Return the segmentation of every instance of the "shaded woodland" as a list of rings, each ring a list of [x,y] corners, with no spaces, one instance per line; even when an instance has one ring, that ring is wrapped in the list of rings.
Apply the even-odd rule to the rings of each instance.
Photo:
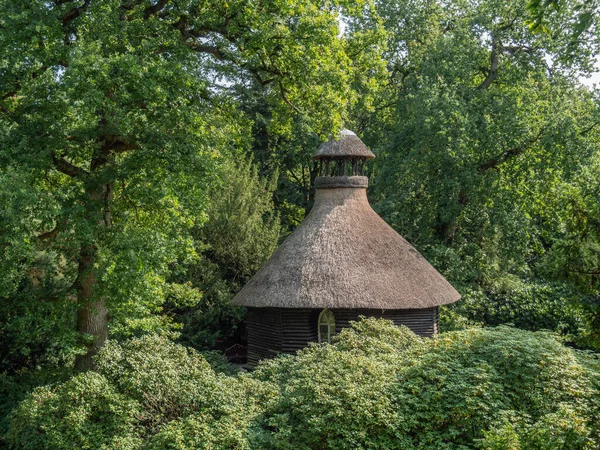
[[[600,91],[581,82],[598,68],[600,6],[596,0],[527,1],[519,0],[204,1],[188,0],[0,0],[0,447],[41,449],[302,448],[594,449],[600,446]],[[219,353],[234,343],[244,343],[244,309],[231,305],[231,299],[305,217],[313,204],[315,169],[309,155],[343,127],[354,130],[377,156],[368,166],[370,205],[399,233],[411,242],[462,295],[460,302],[440,310],[441,335],[429,341],[380,321],[362,320],[328,344],[268,362],[249,375],[234,374]]]

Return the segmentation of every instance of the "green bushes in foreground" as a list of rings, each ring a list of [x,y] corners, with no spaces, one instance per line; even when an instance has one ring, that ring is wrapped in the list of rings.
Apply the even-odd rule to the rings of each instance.
[[[295,356],[284,356],[262,363],[254,373],[230,376],[215,372],[200,354],[155,335],[119,343],[112,342],[97,356],[98,371],[81,374],[64,383],[38,388],[13,411],[7,443],[15,449],[256,449],[308,449],[343,448],[528,450],[561,449],[596,449],[600,443],[600,365],[596,355],[568,349],[551,334],[503,327],[444,333],[435,339],[422,339],[383,320],[365,319],[340,333],[333,344],[312,345]]]

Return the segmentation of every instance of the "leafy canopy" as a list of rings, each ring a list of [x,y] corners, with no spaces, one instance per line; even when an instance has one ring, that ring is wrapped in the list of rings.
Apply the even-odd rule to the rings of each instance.
[[[124,0],[17,1],[1,0],[0,31],[0,180],[12,187],[0,193],[5,206],[0,213],[0,267],[4,275],[0,281],[0,296],[15,306],[25,298],[27,302],[52,302],[78,316],[77,329],[100,347],[109,319],[119,333],[137,333],[169,327],[169,317],[157,313],[174,288],[168,284],[176,263],[190,263],[197,258],[198,243],[194,242],[192,230],[207,221],[207,195],[249,140],[253,117],[240,113],[239,106],[243,94],[252,88],[260,91],[273,116],[268,128],[275,133],[285,133],[293,117],[302,117],[315,133],[325,134],[339,126],[355,96],[349,82],[361,67],[353,65],[349,52],[352,48],[339,35],[339,16],[360,17],[368,2],[303,1],[227,2]],[[63,338],[60,345],[73,347],[71,337]],[[59,328],[64,331],[74,326],[65,319]],[[30,306],[24,314],[35,314],[36,307]]]

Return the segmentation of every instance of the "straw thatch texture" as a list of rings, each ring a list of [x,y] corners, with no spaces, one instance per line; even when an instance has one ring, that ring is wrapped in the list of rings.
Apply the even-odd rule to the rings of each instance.
[[[338,158],[342,157],[355,158],[372,159],[376,157],[366,146],[358,136],[349,130],[344,129],[341,132],[339,140],[331,140],[321,145],[312,157],[313,160]]]
[[[410,309],[426,308],[454,302],[460,298],[459,293],[403,238],[388,225],[373,211],[368,202],[365,188],[354,187],[317,189],[314,207],[300,226],[284,242],[266,263],[233,300],[235,304],[251,307],[294,308],[327,308]],[[356,185],[355,177],[335,177],[337,183]]]

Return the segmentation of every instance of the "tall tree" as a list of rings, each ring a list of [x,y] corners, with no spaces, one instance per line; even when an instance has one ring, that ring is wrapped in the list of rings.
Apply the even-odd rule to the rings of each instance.
[[[565,284],[547,271],[547,255],[555,253],[566,227],[575,227],[563,200],[583,196],[585,184],[578,182],[600,152],[600,112],[595,95],[580,84],[577,77],[589,72],[593,54],[591,47],[582,46],[573,54],[568,26],[576,2],[564,2],[564,9],[552,17],[554,34],[533,33],[525,23],[531,17],[523,1],[463,1],[450,3],[425,0],[377,3],[389,33],[387,59],[391,76],[374,112],[358,111],[352,116],[377,154],[373,178],[375,207],[393,226],[425,253],[466,295],[458,305],[469,317],[492,323],[511,321],[533,328],[565,328],[576,333],[580,323],[580,312],[569,312],[569,300],[584,298],[573,283]],[[583,209],[590,214],[594,211],[589,202]],[[591,230],[589,220],[579,227]],[[569,266],[561,259],[562,272]],[[590,231],[587,248],[592,250]]]
[[[181,278],[202,293],[200,301],[188,307],[179,307],[175,312],[177,319],[184,324],[179,340],[200,350],[229,346],[242,337],[245,329],[242,323],[244,309],[231,303],[232,298],[260,268],[271,255],[277,246],[281,229],[278,215],[274,212],[273,193],[276,187],[277,174],[269,180],[259,178],[257,167],[250,163],[244,155],[238,154],[225,166],[222,181],[211,189],[207,209],[208,221],[194,232],[194,238],[202,247],[201,258],[191,264]]]
[[[88,0],[0,0],[0,173],[21,191],[20,201],[2,212],[0,251],[6,275],[1,282],[0,296],[13,297],[31,281],[30,270],[43,253],[53,267],[61,266],[61,285],[52,294],[76,305],[78,333],[88,337],[86,351],[76,359],[80,369],[92,367],[92,357],[107,337],[110,316],[139,327],[148,326],[147,313],[155,310],[165,297],[165,280],[175,261],[193,257],[194,249],[189,229],[203,217],[205,191],[213,179],[220,153],[245,138],[250,123],[236,110],[237,94],[252,82],[260,86],[274,113],[273,126],[286,124],[292,114],[303,114],[319,134],[339,126],[346,107],[354,98],[346,79],[354,70],[338,32],[338,14],[360,15],[364,3],[319,1],[251,1]]]

